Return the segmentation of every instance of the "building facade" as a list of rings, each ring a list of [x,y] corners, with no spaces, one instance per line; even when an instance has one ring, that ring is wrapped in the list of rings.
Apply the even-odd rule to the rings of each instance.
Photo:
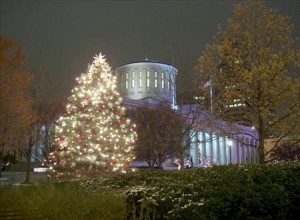
[[[116,75],[118,80],[118,85],[120,93],[124,98],[135,100],[142,100],[146,102],[152,103],[156,100],[163,100],[173,105],[176,105],[176,92],[175,83],[176,77],[178,72],[176,68],[170,65],[156,61],[145,59],[147,60],[130,63],[123,65],[115,70]]]
[[[259,163],[259,157],[257,149],[258,148],[257,133],[255,130],[251,130],[251,128],[238,126],[239,131],[224,132],[224,130],[213,129],[209,127],[195,130],[192,134],[190,143],[189,152],[192,158],[196,158],[195,164],[204,164],[208,160],[215,164],[224,165],[230,164]],[[241,129],[243,130],[241,135]]]
[[[124,99],[124,103],[127,108],[136,108],[140,106],[150,105],[152,107],[161,101],[165,101],[169,103],[174,110],[187,117],[187,123],[195,123],[190,131],[185,144],[187,145],[185,154],[187,159],[195,166],[203,166],[208,163],[224,165],[229,164],[256,163],[259,161],[257,148],[258,146],[258,136],[256,131],[250,127],[235,124],[231,124],[213,119],[209,114],[200,112],[194,114],[196,118],[189,118],[194,110],[195,104],[179,106],[176,105],[176,77],[178,73],[176,68],[168,64],[150,60],[144,60],[123,65],[115,70],[118,81],[118,86],[120,93]],[[171,163],[166,162],[163,166],[167,166]]]

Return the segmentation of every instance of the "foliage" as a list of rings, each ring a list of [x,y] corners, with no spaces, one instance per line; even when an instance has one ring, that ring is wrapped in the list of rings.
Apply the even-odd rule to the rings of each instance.
[[[300,163],[283,163],[271,165],[218,166],[204,169],[191,169],[183,171],[142,170],[132,173],[111,173],[85,178],[78,180],[43,183],[29,186],[9,186],[1,185],[0,211],[6,209],[28,211],[34,210],[41,216],[50,219],[171,219],[293,219],[297,218],[300,208]]]
[[[207,169],[193,169],[182,171],[173,171],[143,170],[139,172],[122,175],[114,175],[89,178],[81,181],[80,185],[88,191],[95,192],[109,190],[115,190],[117,195],[125,195],[127,204],[127,219],[242,219],[293,219],[300,210],[299,198],[300,186],[300,163],[291,163],[289,164],[267,165],[220,166]]]
[[[22,48],[11,40],[1,35],[0,38],[0,49],[1,54],[0,61],[0,115],[0,162],[1,162],[3,154],[8,151],[19,151],[26,150],[28,146],[28,139],[32,132],[32,123],[34,120],[34,116],[32,110],[32,102],[33,100],[29,90],[33,77],[32,75],[23,71],[22,67],[25,57]]]
[[[278,11],[273,9],[268,9],[262,1],[246,1],[242,4],[237,4],[234,10],[233,16],[229,19],[226,30],[220,29],[214,44],[208,45],[200,57],[197,68],[198,70],[200,82],[204,83],[205,79],[211,78],[214,90],[214,106],[215,112],[220,117],[226,120],[255,125],[259,134],[259,144],[260,162],[264,162],[264,139],[269,135],[280,136],[299,132],[300,127],[299,92],[299,78],[291,78],[294,72],[298,72],[300,63],[300,50],[298,42],[292,38],[292,27],[287,17],[280,15]]]
[[[285,142],[281,143],[271,152],[271,156],[272,160],[279,161],[289,162],[290,161],[300,161],[300,144],[299,142],[295,142],[289,141],[290,142]]]
[[[135,109],[130,112],[130,116],[135,123],[137,127],[137,133],[138,135],[136,151],[137,160],[141,160],[147,162],[149,166],[153,168],[154,166],[161,167],[163,162],[170,158],[178,157],[178,141],[181,137],[183,126],[179,123],[182,121],[180,116],[167,105],[165,103],[161,103],[154,109],[147,107],[140,107]]]
[[[58,177],[64,177],[70,175],[80,177],[88,175],[92,175],[103,172],[117,171],[122,172],[126,172],[130,162],[134,157],[133,152],[136,136],[135,127],[125,115],[125,108],[121,106],[122,99],[116,88],[116,79],[112,74],[111,69],[101,54],[94,58],[93,64],[89,66],[88,71],[77,78],[77,84],[72,91],[72,95],[69,98],[66,108],[66,113],[59,119],[55,128],[56,148],[52,154],[51,158],[54,164],[54,175]]]

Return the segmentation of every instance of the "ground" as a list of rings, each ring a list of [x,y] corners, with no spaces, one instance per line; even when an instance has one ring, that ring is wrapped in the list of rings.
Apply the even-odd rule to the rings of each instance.
[[[20,183],[24,182],[26,174],[25,172],[20,172],[4,171],[3,173],[2,171],[2,176],[0,179],[0,184],[20,184]],[[32,183],[36,183],[47,180],[47,175],[44,173],[39,173],[31,172],[31,178],[30,178]]]

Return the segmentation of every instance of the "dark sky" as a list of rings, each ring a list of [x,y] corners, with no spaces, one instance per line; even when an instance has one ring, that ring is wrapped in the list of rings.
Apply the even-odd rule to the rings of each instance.
[[[74,83],[74,78],[86,70],[87,66],[92,60],[94,55],[101,51],[106,57],[113,69],[125,63],[145,59],[146,53],[149,59],[154,59],[169,63],[174,59],[175,67],[179,56],[194,65],[206,43],[211,42],[217,24],[225,25],[233,10],[234,4],[240,1],[212,0],[189,0],[133,1],[126,0],[120,1],[113,0],[109,1],[94,0],[84,1],[67,0],[63,1],[37,0],[1,0],[1,21],[0,32],[20,45],[24,47],[28,69],[32,70],[43,64],[47,64],[47,72],[53,77],[54,97],[68,96]],[[284,0],[278,1],[270,0],[265,3],[270,7],[279,9],[280,13],[291,17],[291,21],[295,26],[296,36],[300,36],[300,1],[294,0]]]

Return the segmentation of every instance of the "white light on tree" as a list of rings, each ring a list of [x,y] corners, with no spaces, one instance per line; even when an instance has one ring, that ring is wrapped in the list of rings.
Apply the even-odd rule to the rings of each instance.
[[[133,151],[136,138],[135,126],[131,122],[125,115],[125,108],[121,105],[122,99],[116,89],[116,78],[112,75],[110,67],[105,60],[103,55],[94,56],[94,61],[89,67],[87,72],[76,78],[77,84],[74,88],[66,106],[66,113],[58,120],[55,133],[56,137],[55,142],[57,147],[51,155],[52,162],[55,162],[54,173],[57,177],[65,176],[69,174],[79,176],[86,176],[105,171],[116,171],[125,172],[128,170],[129,164],[134,158]]]

